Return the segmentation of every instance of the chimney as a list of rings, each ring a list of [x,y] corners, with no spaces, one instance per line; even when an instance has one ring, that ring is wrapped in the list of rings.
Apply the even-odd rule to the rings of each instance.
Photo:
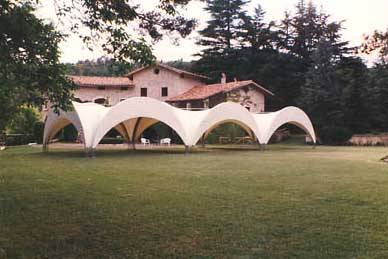
[[[226,83],[226,74],[225,73],[221,73],[221,83],[224,84]]]

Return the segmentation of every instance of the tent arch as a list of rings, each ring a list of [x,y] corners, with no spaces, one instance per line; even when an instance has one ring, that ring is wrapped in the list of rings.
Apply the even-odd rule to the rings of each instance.
[[[222,121],[214,125],[209,129],[205,132],[203,136],[206,138],[213,130],[222,125],[228,123],[232,123],[237,125],[241,127],[249,136],[253,138],[255,137],[250,128],[242,122],[241,121],[231,120],[225,120],[227,121]]]
[[[77,130],[81,137],[84,147],[86,145],[82,127],[82,124],[77,114],[76,113],[70,114],[64,113],[62,112],[58,115],[53,112],[50,112],[45,123],[44,130],[43,142],[43,146],[46,147],[52,139],[57,133],[68,125],[72,124]]]
[[[298,127],[304,131],[310,136],[314,143],[316,143],[316,138],[314,129],[311,121],[307,115],[304,111],[296,107],[287,107],[279,111],[268,115],[272,116],[267,121],[270,123],[263,124],[258,121],[260,128],[260,125],[265,133],[265,136],[263,140],[266,145],[272,136],[278,128],[285,124],[292,124]]]
[[[225,102],[227,103],[222,103],[207,111],[207,113],[202,119],[197,126],[192,135],[192,144],[194,145],[198,142],[202,135],[218,126],[219,125],[228,122],[232,122],[238,125],[247,131],[251,130],[256,137],[260,144],[261,142],[261,135],[260,130],[250,112],[240,105],[236,103],[230,102]]]
[[[138,118],[148,118],[165,123],[167,125],[177,132],[183,142],[187,145],[188,141],[185,129],[176,113],[177,108],[175,108],[166,103],[147,97],[134,97],[121,102],[114,106],[107,112],[98,125],[94,135],[92,148],[96,148],[96,147],[103,137],[110,129],[123,122]]]
[[[92,142],[95,129],[99,123],[101,119],[106,113],[110,109],[101,105],[93,103],[84,103],[72,102],[73,110],[69,111],[64,111],[60,110],[58,114],[51,110],[48,115],[45,123],[44,132],[44,148],[48,143],[48,142],[52,136],[54,131],[59,131],[59,127],[64,124],[68,125],[69,123],[65,121],[71,122],[75,127],[79,133],[84,144],[85,149],[91,148],[93,141]]]

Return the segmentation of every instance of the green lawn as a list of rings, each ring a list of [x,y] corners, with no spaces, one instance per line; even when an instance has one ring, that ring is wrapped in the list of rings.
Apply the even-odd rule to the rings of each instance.
[[[86,158],[80,150],[51,150],[48,154],[41,153],[40,149],[27,147],[13,148],[0,152],[0,258],[142,258],[163,257],[198,258],[388,258],[388,164],[379,162],[379,158],[388,154],[388,148],[318,147],[314,150],[308,146],[274,145],[266,151],[213,149],[209,151],[198,151],[186,156],[181,152],[142,151],[132,152],[122,150],[98,151],[96,159]]]

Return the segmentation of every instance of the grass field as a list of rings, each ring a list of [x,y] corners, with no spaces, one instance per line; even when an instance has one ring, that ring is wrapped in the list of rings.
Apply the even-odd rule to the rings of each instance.
[[[80,150],[52,150],[45,155],[37,148],[25,147],[13,148],[0,152],[0,258],[146,258],[159,257],[202,258],[388,258],[388,164],[379,162],[379,158],[388,154],[388,148],[318,147],[314,150],[310,146],[274,145],[264,152],[253,150],[233,150],[215,149],[195,152],[186,156],[180,151],[142,151],[132,152],[121,150],[98,151],[96,159],[86,158]]]

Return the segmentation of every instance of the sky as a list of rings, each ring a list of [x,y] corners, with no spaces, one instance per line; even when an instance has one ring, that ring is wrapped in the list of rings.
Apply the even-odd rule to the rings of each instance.
[[[351,45],[359,45],[362,41],[363,35],[372,33],[375,29],[385,31],[388,27],[388,0],[314,0],[313,2],[327,13],[331,14],[333,20],[338,21],[344,20],[343,39],[349,41]],[[200,47],[195,44],[196,39],[200,36],[195,32],[188,37],[179,41],[179,45],[175,45],[172,41],[167,38],[158,43],[153,46],[154,53],[158,60],[167,61],[181,59],[188,61],[196,58],[192,56],[200,51]],[[62,53],[61,62],[77,62],[78,60],[95,59],[103,55],[101,51],[96,50],[90,51],[85,47],[80,39],[75,35],[70,35],[60,46]],[[266,21],[272,20],[277,21],[283,18],[286,10],[293,10],[298,0],[252,0],[247,7],[248,11],[252,11],[259,4],[263,7],[266,12]],[[210,15],[203,10],[204,3],[193,0],[182,12],[183,15],[195,18],[199,21],[199,29],[204,27]],[[42,4],[37,14],[46,20],[56,23],[55,13],[52,4],[53,1],[48,0]],[[158,0],[149,0],[140,2],[144,9],[151,9]],[[373,57],[363,57],[369,62],[373,62]],[[136,2],[138,0],[131,0]]]

